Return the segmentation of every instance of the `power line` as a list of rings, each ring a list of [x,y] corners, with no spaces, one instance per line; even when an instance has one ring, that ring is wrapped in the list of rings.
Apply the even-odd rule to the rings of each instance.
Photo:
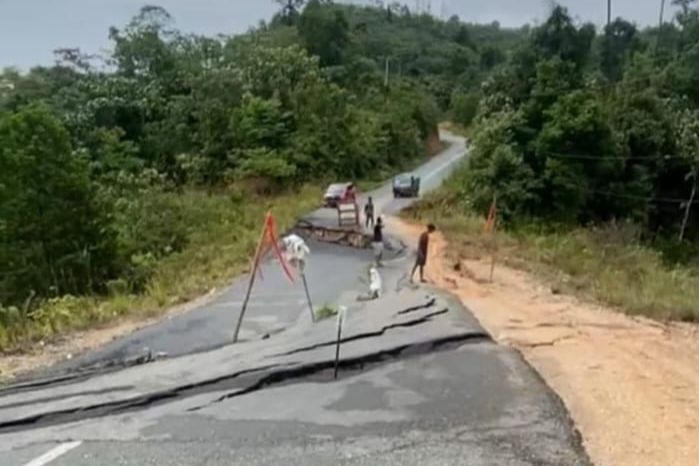
[[[649,197],[630,194],[622,194],[614,192],[590,188],[586,186],[563,183],[562,185],[566,187],[583,191],[594,194],[598,194],[611,197],[639,200],[651,203],[677,204],[682,206],[699,204],[699,200],[690,203],[687,199],[662,197]],[[597,160],[625,160],[620,157],[606,156],[600,157],[589,155],[563,154],[557,153],[544,153],[540,155],[543,155],[554,158],[567,159]],[[641,160],[661,160],[686,159],[680,156],[663,156],[659,157],[649,156],[642,156],[640,157],[630,157],[626,160],[636,159]]]
[[[533,96],[537,96],[560,95],[576,91],[599,91],[619,87],[622,85],[644,84],[649,85],[653,84],[651,77],[647,77],[643,78],[623,79],[619,81],[603,83],[597,82],[592,83],[587,82],[578,87],[573,87],[569,89],[557,90],[547,90],[541,91],[532,89],[529,94]]]
[[[651,197],[641,196],[629,194],[621,194],[603,190],[593,189],[587,189],[587,191],[592,193],[604,195],[610,197],[624,198],[628,199],[639,200],[645,201],[649,203],[658,203],[671,204],[686,205],[687,201],[686,199],[674,198],[665,198]],[[693,204],[699,204],[699,201],[694,201]]]
[[[656,75],[652,76],[642,77],[627,79],[622,79],[618,81],[601,82],[597,81],[591,82],[592,81],[583,82],[582,85],[573,87],[569,89],[557,90],[534,91],[533,87],[529,92],[529,95],[538,95],[542,96],[551,95],[558,95],[576,91],[587,91],[604,90],[610,88],[616,88],[624,85],[645,84],[646,86],[653,85],[662,85],[664,82],[657,82]]]
[[[586,186],[564,183],[558,183],[557,185],[581,191],[592,194],[598,194],[609,197],[644,201],[648,203],[665,204],[670,204],[684,206],[688,204],[688,200],[686,199],[661,197],[652,197],[629,194],[623,194],[610,191],[591,188]],[[699,204],[699,200],[691,202],[692,206]]]
[[[618,161],[641,160],[684,160],[689,161],[686,157],[674,155],[656,156],[634,156],[632,155],[627,157],[615,156],[602,156],[579,154],[565,154],[549,152],[538,154],[559,159],[601,160],[599,161],[607,160]]]

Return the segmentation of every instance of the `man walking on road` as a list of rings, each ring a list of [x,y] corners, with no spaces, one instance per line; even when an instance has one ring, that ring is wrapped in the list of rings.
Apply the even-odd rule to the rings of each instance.
[[[419,268],[420,278],[421,283],[425,283],[424,274],[424,268],[427,262],[429,242],[429,236],[437,229],[433,224],[429,224],[426,231],[421,234],[418,245],[416,261],[411,273],[410,282],[413,283],[413,278],[416,270]]]
[[[375,214],[373,200],[371,196],[369,196],[364,208],[365,218],[365,228],[369,228],[371,224],[372,229],[375,225],[374,216]]]
[[[384,225],[381,217],[378,217],[375,225],[373,235],[372,242],[372,246],[374,251],[376,266],[378,267],[382,267],[381,261],[383,253],[384,246],[383,241],[383,231]]]

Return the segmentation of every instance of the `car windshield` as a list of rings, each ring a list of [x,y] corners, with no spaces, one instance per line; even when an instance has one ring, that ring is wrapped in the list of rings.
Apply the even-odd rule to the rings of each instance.
[[[396,178],[395,183],[398,185],[407,185],[411,184],[411,175],[400,175]]]
[[[347,187],[347,185],[345,184],[334,184],[330,186],[329,186],[326,192],[327,195],[339,195],[343,194]]]

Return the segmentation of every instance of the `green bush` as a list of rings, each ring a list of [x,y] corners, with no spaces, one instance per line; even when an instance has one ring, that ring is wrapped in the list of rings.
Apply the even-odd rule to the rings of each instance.
[[[115,275],[115,238],[109,222],[109,205],[101,205],[89,176],[87,162],[73,154],[68,132],[46,107],[29,107],[0,118],[0,229],[0,303],[7,305],[19,305],[33,295],[42,298],[70,293],[78,294],[99,291],[107,280]]]
[[[453,121],[465,127],[471,126],[479,112],[480,99],[480,95],[476,93],[465,93],[458,91],[453,94],[451,100],[450,112]]]
[[[328,319],[334,317],[338,314],[338,310],[326,304],[320,308],[315,310],[315,315],[317,320],[323,320]]]
[[[35,301],[27,313],[16,307],[0,307],[0,352],[21,348],[41,339],[49,339],[72,330],[84,329],[104,324],[125,315],[155,315],[168,307],[194,298],[216,287],[227,283],[236,274],[245,270],[254,251],[262,222],[267,211],[271,210],[278,222],[280,232],[291,226],[298,216],[316,205],[321,194],[320,189],[309,186],[299,190],[268,197],[258,197],[252,194],[242,195],[234,190],[214,193],[191,189],[180,191],[158,191],[143,193],[144,199],[135,200],[131,212],[153,217],[143,223],[133,222],[128,233],[120,232],[120,246],[129,263],[124,266],[129,270],[121,278],[108,281],[105,285],[109,296],[65,296]]]

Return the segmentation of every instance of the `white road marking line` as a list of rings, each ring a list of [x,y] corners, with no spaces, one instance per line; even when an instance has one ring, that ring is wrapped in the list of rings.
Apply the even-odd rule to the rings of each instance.
[[[28,463],[23,466],[44,466],[65,454],[81,445],[83,441],[75,441],[61,444],[41,456],[36,458]]]

